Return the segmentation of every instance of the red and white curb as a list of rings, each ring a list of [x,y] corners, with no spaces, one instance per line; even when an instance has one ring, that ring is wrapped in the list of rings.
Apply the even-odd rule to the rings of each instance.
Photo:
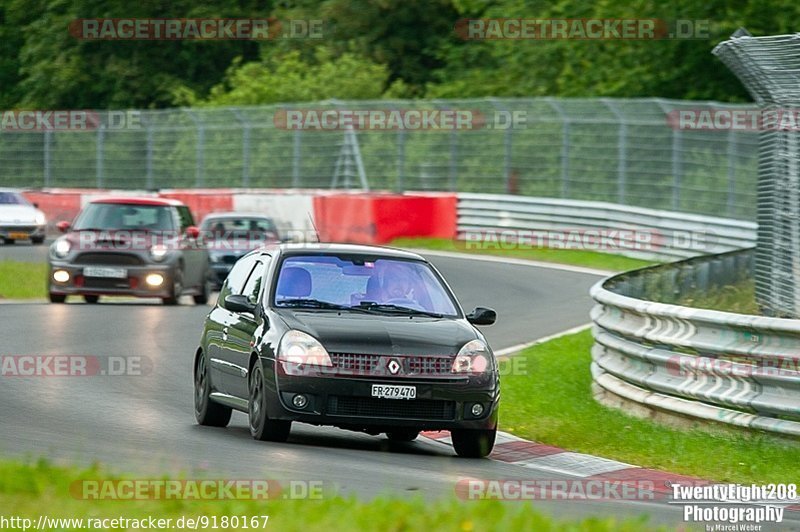
[[[490,459],[523,467],[589,481],[615,482],[622,484],[636,484],[642,482],[650,482],[655,493],[664,496],[673,493],[672,485],[676,484],[697,486],[715,484],[715,482],[694,477],[645,468],[609,459],[569,451],[556,447],[523,439],[507,433],[498,432],[495,445]],[[434,432],[425,431],[421,436],[445,445],[452,445],[450,433],[446,431]],[[791,511],[800,511],[800,505],[796,504],[784,508]]]

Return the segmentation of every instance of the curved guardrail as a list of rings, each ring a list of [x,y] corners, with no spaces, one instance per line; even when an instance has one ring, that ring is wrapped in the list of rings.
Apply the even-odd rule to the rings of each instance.
[[[723,286],[752,273],[753,249],[747,249],[647,268],[610,277],[596,284],[590,292],[596,304],[592,312],[594,339],[591,368],[595,395],[601,402],[618,403],[620,398],[652,410],[800,437],[800,321],[689,308],[672,304],[684,297],[700,293],[716,285]]]
[[[635,207],[603,202],[491,194],[458,193],[458,235],[461,240],[470,240],[470,234],[478,236],[491,232],[496,236],[508,233],[508,239],[527,232],[548,233],[583,233],[602,231],[634,231],[645,237],[645,242],[634,248],[603,249],[600,245],[597,250],[648,260],[677,260],[705,254],[725,252],[755,246],[757,225],[753,222]]]

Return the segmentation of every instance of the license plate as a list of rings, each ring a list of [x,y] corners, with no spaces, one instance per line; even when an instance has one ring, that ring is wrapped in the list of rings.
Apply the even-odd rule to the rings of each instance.
[[[123,279],[127,278],[127,270],[123,268],[92,267],[85,267],[83,270],[84,277],[112,278]]]
[[[8,236],[9,239],[20,240],[28,239],[29,237],[29,233],[23,232],[10,232],[9,231]]]
[[[416,399],[416,386],[386,385],[372,384],[372,397],[387,399]]]

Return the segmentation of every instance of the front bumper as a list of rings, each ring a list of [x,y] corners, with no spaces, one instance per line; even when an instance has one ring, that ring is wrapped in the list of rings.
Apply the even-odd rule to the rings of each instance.
[[[0,237],[17,240],[21,240],[35,238],[44,238],[46,233],[46,225],[16,225],[0,224]]]
[[[499,384],[496,374],[488,373],[484,375],[454,378],[403,378],[335,376],[292,376],[284,374],[281,367],[276,368],[274,359],[261,358],[267,381],[267,389],[272,391],[267,409],[270,418],[380,432],[397,427],[406,427],[421,430],[486,429],[496,428],[499,402]],[[372,384],[416,386],[416,399],[378,399],[371,396]],[[303,409],[292,406],[292,398],[297,394],[304,394],[309,402]],[[472,415],[470,410],[475,403],[480,403],[485,411],[479,416]]]
[[[128,271],[126,279],[108,278],[90,278],[83,275],[85,266],[55,261],[50,263],[48,275],[49,293],[63,295],[119,295],[139,297],[152,297],[165,298],[171,296],[176,266],[170,264],[126,266],[110,266],[114,268],[123,268]],[[148,275],[154,273],[161,274],[165,280],[160,286],[154,287],[148,285],[145,280]],[[63,270],[69,273],[69,280],[64,283],[56,282],[53,278],[53,273],[58,270]]]

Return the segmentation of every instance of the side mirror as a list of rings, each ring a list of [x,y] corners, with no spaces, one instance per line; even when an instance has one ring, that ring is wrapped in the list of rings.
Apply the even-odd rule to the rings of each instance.
[[[188,238],[193,239],[197,239],[200,235],[200,231],[198,227],[194,226],[190,226],[186,228],[185,233]]]
[[[497,317],[496,313],[493,309],[482,307],[476,307],[473,311],[466,316],[467,320],[474,325],[491,325],[495,323]]]
[[[253,314],[255,314],[256,304],[251,303],[247,296],[243,295],[229,295],[224,300],[225,308],[230,311],[239,313],[246,312]]]
[[[67,221],[61,221],[56,224],[56,228],[62,233],[66,233],[70,228],[71,224]]]
[[[39,207],[39,206],[38,202],[33,202],[32,205],[33,207],[38,209]]]

